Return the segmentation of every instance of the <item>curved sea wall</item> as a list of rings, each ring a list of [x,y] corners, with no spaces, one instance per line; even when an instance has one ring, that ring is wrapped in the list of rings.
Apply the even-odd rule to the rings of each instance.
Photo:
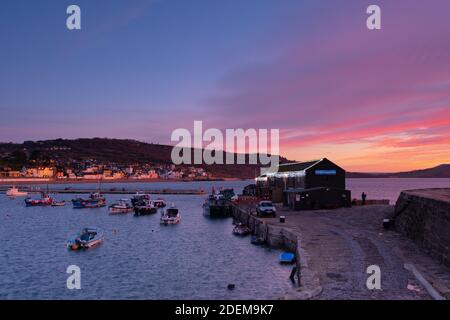
[[[237,205],[232,205],[232,215],[234,219],[249,226],[253,234],[265,241],[266,245],[272,248],[286,250],[295,253],[296,257],[297,275],[297,279],[300,279],[300,285],[298,289],[283,297],[283,299],[293,299],[304,300],[313,298],[322,292],[319,279],[314,271],[309,268],[309,254],[301,247],[301,240],[298,232],[292,230],[286,227],[282,227],[267,223],[262,219],[255,216],[251,210],[243,208]]]
[[[397,231],[410,238],[434,259],[443,264],[450,267],[450,189],[426,189],[422,190],[411,190],[402,192],[397,201],[395,208],[395,226]]]

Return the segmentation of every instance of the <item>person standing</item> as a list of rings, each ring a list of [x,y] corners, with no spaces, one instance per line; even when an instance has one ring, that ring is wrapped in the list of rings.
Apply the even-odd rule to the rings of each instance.
[[[362,205],[365,205],[366,204],[366,200],[367,196],[364,191],[361,196],[362,200]]]

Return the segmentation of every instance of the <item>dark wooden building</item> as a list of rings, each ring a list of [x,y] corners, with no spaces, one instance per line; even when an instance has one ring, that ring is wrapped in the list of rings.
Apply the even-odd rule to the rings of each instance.
[[[277,172],[269,173],[261,176],[256,179],[256,186],[257,192],[260,196],[268,198],[275,202],[282,202],[286,205],[294,209],[312,209],[347,206],[351,206],[351,196],[350,191],[346,190],[345,175],[345,170],[329,160],[325,158],[313,161],[292,163],[279,165]]]

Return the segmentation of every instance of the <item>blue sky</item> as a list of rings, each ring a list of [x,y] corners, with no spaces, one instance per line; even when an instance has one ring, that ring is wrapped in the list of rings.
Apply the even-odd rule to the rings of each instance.
[[[2,0],[0,15],[0,141],[16,141],[61,138],[96,137],[131,138],[149,142],[169,143],[171,132],[178,127],[192,129],[194,120],[204,120],[204,127],[229,128],[280,128],[281,153],[288,158],[300,160],[327,157],[354,171],[393,171],[428,167],[450,161],[450,2],[446,0],[417,1],[403,0],[392,1],[268,0],[48,0],[33,1]],[[369,31],[366,27],[366,7],[374,3],[382,8],[382,31]],[[71,4],[80,5],[82,12],[82,31],[69,31],[66,27],[66,7]]]
[[[176,117],[202,108],[202,102],[228,70],[255,58],[255,50],[264,47],[263,37],[265,28],[269,28],[271,15],[277,12],[275,2],[262,0],[252,1],[143,1],[76,1],[82,11],[82,31],[70,31],[65,28],[66,7],[74,1],[19,1],[2,2],[1,31],[0,36],[2,41],[1,60],[2,75],[0,79],[1,107],[1,125],[6,131],[0,135],[1,140],[43,139],[63,135],[71,137],[98,135],[102,136],[135,137],[141,139],[167,139],[167,132],[155,132],[154,125],[160,125],[158,119]],[[135,126],[140,128],[139,132],[133,131]]]

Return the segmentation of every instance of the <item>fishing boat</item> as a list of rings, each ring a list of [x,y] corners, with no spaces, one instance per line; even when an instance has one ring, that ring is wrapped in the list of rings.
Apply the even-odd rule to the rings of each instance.
[[[64,206],[66,205],[66,201],[62,200],[64,201],[53,201],[51,205],[51,206],[56,207]]]
[[[172,205],[170,208],[164,210],[161,215],[160,222],[161,224],[166,225],[170,225],[177,224],[181,221],[181,217],[179,211],[176,207]]]
[[[28,194],[28,192],[23,192],[19,191],[19,189],[14,186],[12,187],[6,191],[6,195],[9,197],[16,197],[27,196]]]
[[[279,262],[282,264],[293,264],[295,261],[295,254],[290,252],[283,252],[285,253],[281,253],[279,257]]]
[[[162,208],[166,207],[166,202],[162,199],[155,199],[157,200],[153,200],[153,206],[157,208]]]
[[[250,228],[244,224],[240,223],[236,225],[233,230],[233,234],[239,236],[246,236],[250,234],[251,232]]]
[[[102,195],[98,192],[94,193],[92,193],[87,199],[79,198],[74,199],[72,200],[73,206],[73,208],[77,209],[86,208],[97,208],[106,206],[106,200],[103,195]]]
[[[131,202],[133,207],[136,206],[141,205],[145,203],[150,200],[150,196],[147,194],[141,192],[138,192],[131,198]]]
[[[67,247],[71,250],[78,250],[91,248],[101,243],[104,239],[104,235],[103,231],[99,228],[94,227],[92,228],[84,228],[81,233],[73,238],[68,240]]]
[[[43,192],[41,192],[41,198],[39,199],[33,199],[29,197],[28,196],[25,200],[25,203],[27,207],[40,206],[51,206],[54,200],[47,194]]]
[[[110,206],[109,207],[108,209],[111,214],[125,214],[133,211],[133,207],[130,203],[128,199],[122,199],[118,201]]]
[[[144,200],[146,201],[141,201],[135,206],[134,207],[135,216],[140,216],[153,214],[157,213],[157,209],[154,205],[154,203],[150,200]]]

